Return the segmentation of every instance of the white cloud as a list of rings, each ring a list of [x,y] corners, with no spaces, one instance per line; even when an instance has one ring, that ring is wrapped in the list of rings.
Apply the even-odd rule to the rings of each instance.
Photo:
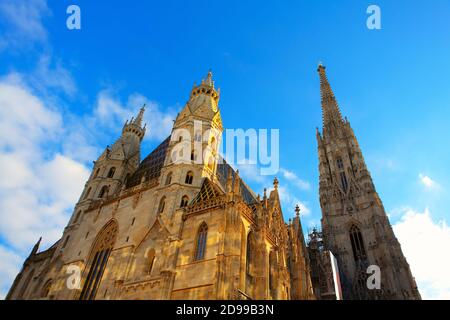
[[[84,166],[52,150],[63,132],[61,115],[47,106],[37,97],[32,94],[25,86],[3,80],[0,84],[0,158],[0,174],[2,178],[0,185],[0,236],[20,252],[29,248],[39,236],[44,235],[44,244],[49,244],[57,240],[66,222],[71,209],[74,204],[89,173]]]
[[[421,182],[425,187],[430,188],[437,187],[437,183],[432,179],[428,176],[423,174],[419,174],[419,178]]]
[[[43,24],[43,19],[51,14],[51,12],[45,0],[2,0],[0,3],[0,19],[5,28],[0,45],[0,50],[8,48],[27,48],[32,44],[36,42],[44,43],[47,39],[47,32]]]
[[[447,271],[450,270],[450,256],[447,251],[450,246],[450,229],[445,221],[434,222],[428,209],[421,213],[407,208],[401,220],[393,226],[394,231],[402,246],[402,249],[410,265],[412,273],[418,284],[423,299],[450,299],[450,278]]]
[[[301,179],[293,172],[289,170],[282,168],[280,168],[280,171],[284,178],[285,178],[294,184],[294,185],[303,190],[309,190],[311,186],[310,187],[310,183]]]
[[[271,184],[267,176],[262,175],[261,172],[260,167],[256,164],[251,164],[249,160],[247,158],[243,163],[239,163],[235,165],[238,170],[239,170],[239,174],[244,181],[257,183],[261,185],[267,186],[271,185]]]
[[[47,55],[42,55],[39,60],[35,69],[30,74],[27,79],[31,83],[32,87],[46,94],[48,90],[54,90],[65,93],[69,96],[72,96],[78,91],[74,80],[69,70],[66,69],[60,61],[56,61]]]
[[[146,110],[144,116],[144,121],[147,125],[147,129],[145,138],[152,140],[164,140],[170,133],[173,125],[173,121],[176,117],[176,111],[170,108],[164,111],[161,108],[159,104],[138,93],[131,94],[128,98],[126,103],[124,104],[117,98],[113,96],[109,90],[104,90],[99,93],[93,117],[103,125],[112,128],[121,128],[123,125],[126,119],[131,119],[131,117],[136,116],[141,106],[146,105]]]
[[[23,258],[12,251],[1,245],[0,246],[0,261],[1,265],[0,272],[0,300],[3,300],[6,296],[8,290],[17,274],[18,270],[17,266],[23,264]]]

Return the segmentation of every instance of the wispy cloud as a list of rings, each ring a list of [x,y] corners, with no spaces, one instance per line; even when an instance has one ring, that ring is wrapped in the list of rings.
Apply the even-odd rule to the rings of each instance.
[[[280,168],[280,172],[283,176],[285,178],[289,181],[293,183],[294,185],[302,190],[308,190],[311,188],[310,183],[306,181],[299,178],[294,172],[284,168]]]
[[[415,277],[423,299],[450,299],[450,278],[447,271],[450,270],[450,255],[446,254],[450,245],[450,229],[448,225],[445,221],[434,222],[428,208],[422,212],[411,209],[405,209],[401,220],[393,226],[394,231],[402,246],[402,249],[411,267],[412,273]]]
[[[438,186],[437,182],[433,180],[433,179],[428,176],[421,173],[419,176],[420,181],[425,187],[429,189],[438,187]]]
[[[43,24],[44,19],[50,15],[51,13],[46,0],[2,0],[0,3],[0,24],[3,28],[4,31],[0,43],[0,51],[7,49],[13,49],[28,48],[36,42],[42,43],[47,41],[48,34]]]

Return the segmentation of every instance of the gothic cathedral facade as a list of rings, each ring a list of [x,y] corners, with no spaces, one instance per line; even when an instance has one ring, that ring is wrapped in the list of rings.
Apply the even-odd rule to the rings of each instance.
[[[347,118],[342,118],[336,99],[328,81],[323,64],[318,66],[320,81],[323,127],[322,133],[317,130],[318,155],[319,159],[319,192],[322,215],[322,233],[320,237],[323,244],[323,249],[331,251],[337,259],[344,299],[421,299],[420,295],[408,264],[403,254],[399,243],[395,236],[364,160],[359,144]],[[368,277],[372,272],[369,266],[375,266],[379,269],[381,277],[380,288],[368,288],[367,283]],[[312,269],[320,267],[317,263]],[[318,237],[314,234],[313,239]]]
[[[216,89],[210,72],[200,85],[193,87],[188,101],[174,122],[171,135],[142,161],[140,155],[141,143],[146,131],[143,121],[144,108],[132,119],[124,124],[121,136],[112,146],[108,146],[95,162],[92,171],[61,239],[48,249],[39,252],[39,241],[34,247],[9,291],[7,299],[78,299],[82,300],[117,299],[314,299],[307,252],[298,209],[294,219],[288,223],[284,221],[278,192],[278,182],[275,177],[273,191],[260,197],[251,190],[235,170],[220,157],[218,150],[223,129],[219,107],[220,91]],[[196,152],[197,147],[205,152]]]

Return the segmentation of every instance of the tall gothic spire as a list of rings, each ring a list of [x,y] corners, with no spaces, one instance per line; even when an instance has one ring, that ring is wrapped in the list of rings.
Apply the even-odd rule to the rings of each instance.
[[[328,125],[333,122],[337,124],[343,122],[342,116],[340,112],[339,107],[326,75],[325,69],[327,68],[320,63],[318,67],[318,71],[320,79],[321,102],[322,110],[323,123],[324,127]]]
[[[206,79],[205,79],[201,82],[207,85],[207,86],[214,87],[214,81],[212,79],[212,72],[210,69],[207,75]]]
[[[141,127],[142,125],[143,117],[145,110],[146,104],[144,104],[141,108],[137,117],[135,118],[137,119],[134,119],[133,123],[138,126]]]

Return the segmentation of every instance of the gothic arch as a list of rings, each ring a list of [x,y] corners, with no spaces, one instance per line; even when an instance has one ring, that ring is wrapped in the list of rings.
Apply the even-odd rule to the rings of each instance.
[[[359,227],[355,224],[352,224],[350,228],[349,229],[349,233],[350,241],[355,262],[361,261],[366,259],[366,252],[363,239],[362,234]]]
[[[153,269],[153,268],[155,261],[156,255],[155,250],[156,249],[152,248],[146,252],[146,259],[145,270],[144,270],[147,275],[150,275]]]
[[[108,262],[112,250],[116,241],[118,233],[118,224],[116,220],[112,219],[100,230],[92,246],[87,264],[85,270],[86,278],[79,299],[82,300],[94,300]]]
[[[48,298],[49,296],[50,291],[54,280],[50,279],[46,281],[41,291],[41,297],[44,298]]]
[[[198,229],[196,239],[195,251],[194,256],[194,261],[202,260],[204,259],[207,245],[207,239],[208,227],[206,223],[207,222],[202,222]]]

